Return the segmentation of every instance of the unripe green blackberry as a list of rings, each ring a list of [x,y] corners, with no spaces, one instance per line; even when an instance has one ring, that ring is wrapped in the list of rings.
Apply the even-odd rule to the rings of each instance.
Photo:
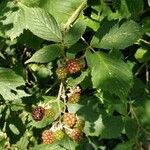
[[[56,130],[54,133],[54,136],[56,140],[60,140],[63,139],[64,135],[64,132],[63,131],[59,129],[60,130]]]
[[[80,98],[80,93],[76,92],[72,94],[68,97],[68,102],[72,104],[74,104],[78,102],[79,102]]]
[[[50,76],[50,72],[49,69],[44,66],[42,66],[38,68],[37,71],[37,75],[39,78],[40,79],[45,79],[49,77]]]
[[[83,130],[84,126],[85,126],[85,122],[84,119],[79,118],[78,120],[77,118],[77,121],[74,127],[75,128],[82,130]]]
[[[45,116],[47,117],[54,118],[56,113],[55,112],[52,108],[48,108],[50,109],[45,109]]]
[[[62,80],[66,78],[67,76],[67,69],[64,67],[60,67],[56,69],[56,72],[58,79]]]

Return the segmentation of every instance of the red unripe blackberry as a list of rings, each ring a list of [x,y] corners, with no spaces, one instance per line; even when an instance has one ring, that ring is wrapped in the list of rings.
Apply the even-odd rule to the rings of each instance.
[[[45,109],[41,106],[37,106],[39,107],[34,108],[32,112],[32,116],[35,121],[38,121],[42,120],[42,119],[44,115]]]
[[[65,113],[63,117],[63,123],[68,126],[71,127],[73,127],[76,123],[77,119],[74,113]]]
[[[67,69],[64,67],[60,67],[56,69],[56,73],[59,80],[60,79],[61,80],[66,78],[67,76]]]
[[[69,136],[70,136],[70,138],[76,141],[80,141],[83,137],[83,132],[81,130],[77,129],[73,129]]]
[[[42,139],[44,144],[52,144],[55,140],[53,132],[49,130],[45,130],[42,134]]]
[[[81,70],[81,66],[78,60],[79,59],[71,59],[67,61],[66,65],[67,71],[71,74],[73,74],[79,72]]]

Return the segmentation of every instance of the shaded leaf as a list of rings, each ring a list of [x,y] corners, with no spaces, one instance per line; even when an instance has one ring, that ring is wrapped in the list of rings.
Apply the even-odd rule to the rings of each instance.
[[[138,130],[138,126],[135,119],[127,118],[126,117],[125,124],[125,130],[128,137],[128,138],[133,139],[134,139],[137,134]]]
[[[16,88],[25,84],[25,82],[22,77],[18,75],[13,71],[10,69],[4,68],[0,68],[0,93],[3,97],[4,99],[8,100],[12,100],[20,98],[21,97],[28,96],[30,95],[26,94],[23,90],[17,90]]]
[[[128,8],[128,9],[132,15],[133,16],[139,15],[143,10],[144,6],[144,4],[143,0],[131,0],[133,1],[129,0],[126,0],[126,1]]]
[[[89,72],[89,70],[85,70],[87,71],[82,72],[80,76],[76,78],[75,79],[71,77],[69,78],[68,79],[68,85],[73,86],[75,86],[79,84],[88,76]]]
[[[119,137],[121,135],[124,125],[121,117],[119,116],[109,116],[111,117],[107,117],[103,119],[104,128],[102,134],[102,138],[109,138],[107,139]]]
[[[144,32],[150,34],[150,17],[145,17],[142,22],[143,26],[143,28]]]
[[[125,142],[117,145],[114,150],[132,150],[133,145],[134,143],[134,141],[127,141],[129,142]]]

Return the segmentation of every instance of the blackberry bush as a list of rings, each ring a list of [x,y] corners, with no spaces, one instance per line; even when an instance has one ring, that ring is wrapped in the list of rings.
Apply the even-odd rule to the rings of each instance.
[[[150,0],[58,0],[4,0],[0,2],[0,149],[24,150],[29,149],[37,150],[56,149],[67,149],[72,150],[79,149],[98,149],[121,150],[125,149],[132,150],[145,150],[149,149],[150,122],[150,74],[150,20],[149,16],[150,12]]]

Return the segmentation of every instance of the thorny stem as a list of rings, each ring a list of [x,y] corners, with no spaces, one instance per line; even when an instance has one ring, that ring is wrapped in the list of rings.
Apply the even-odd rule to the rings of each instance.
[[[134,118],[136,119],[138,126],[141,126],[137,116],[133,108],[131,102],[130,105],[130,111]]]
[[[135,74],[136,77],[141,71],[146,64],[144,63],[137,71]]]
[[[45,93],[46,94],[51,91],[58,82],[55,82],[52,86],[47,89]]]
[[[65,106],[63,112],[64,113],[65,113],[67,102],[66,101],[66,97],[63,97],[63,101]],[[65,87],[63,85],[63,91],[62,89],[64,96],[65,94]]]

